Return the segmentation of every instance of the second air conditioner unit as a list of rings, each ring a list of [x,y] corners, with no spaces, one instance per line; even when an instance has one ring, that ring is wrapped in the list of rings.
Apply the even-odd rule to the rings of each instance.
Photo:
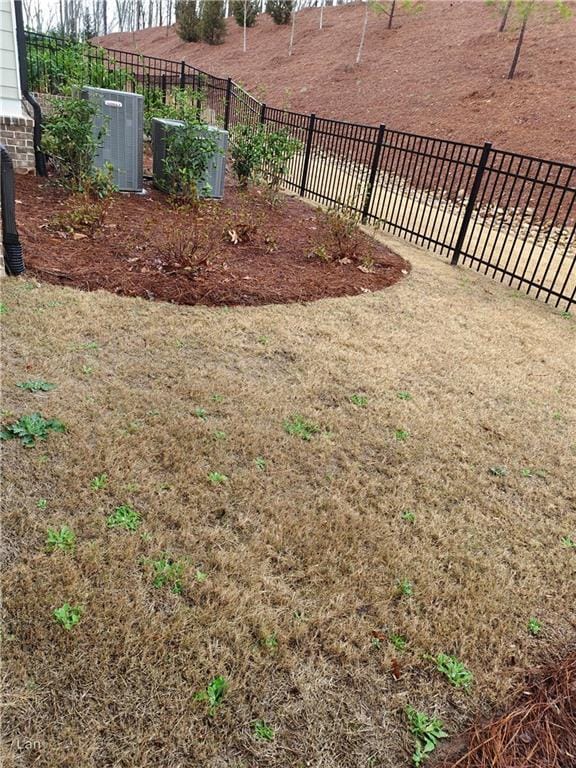
[[[143,117],[144,97],[138,94],[114,90],[84,87],[81,92],[83,98],[87,99],[95,105],[97,110],[93,120],[93,134],[96,138],[101,130],[105,131],[94,161],[95,168],[103,168],[109,163],[113,169],[112,182],[122,191],[141,192],[143,187]]]
[[[214,198],[223,198],[224,192],[226,154],[228,143],[228,132],[214,126],[199,126],[197,130],[208,132],[216,140],[217,150],[209,160],[204,180],[201,185],[200,196]],[[167,155],[167,150],[170,132],[181,128],[186,124],[182,121],[156,118],[152,118],[151,127],[153,158],[153,173],[155,185],[161,189],[165,189],[164,161]]]

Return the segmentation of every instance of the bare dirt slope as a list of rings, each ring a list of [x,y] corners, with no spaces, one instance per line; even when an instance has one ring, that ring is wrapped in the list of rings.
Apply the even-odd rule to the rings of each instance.
[[[517,28],[498,35],[498,18],[482,1],[448,2],[427,2],[420,15],[399,14],[393,30],[387,30],[387,17],[371,12],[362,63],[355,64],[364,11],[363,5],[325,8],[325,29],[319,30],[319,8],[297,14],[294,54],[288,57],[289,27],[276,27],[267,16],[260,17],[256,27],[249,31],[249,51],[243,55],[241,30],[232,19],[228,24],[228,36],[223,46],[181,42],[173,29],[153,28],[135,33],[117,33],[102,39],[107,46],[186,61],[216,74],[232,76],[270,104],[300,111],[314,111],[320,115],[374,124],[385,122],[389,127],[476,143],[491,140],[500,148],[576,163],[576,15],[564,22],[551,12],[547,21],[536,17],[530,21],[515,81],[507,81],[506,76],[514,50]]]

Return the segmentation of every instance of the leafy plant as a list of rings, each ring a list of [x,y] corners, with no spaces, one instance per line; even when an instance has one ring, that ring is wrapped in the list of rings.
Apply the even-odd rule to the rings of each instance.
[[[506,467],[498,465],[489,468],[489,472],[492,476],[499,477],[503,477],[507,475],[507,471]]]
[[[181,579],[184,572],[184,565],[177,561],[167,554],[164,554],[156,560],[151,561],[154,576],[152,584],[156,588],[161,588],[166,585],[170,587],[171,591],[175,594],[182,594],[182,584]]]
[[[27,391],[33,392],[37,392],[41,391],[46,392],[50,391],[56,388],[56,385],[42,380],[29,380],[24,382],[18,383],[16,386]]]
[[[405,649],[407,645],[407,640],[403,636],[391,633],[387,636],[389,641],[393,646],[396,650],[401,651]]]
[[[401,513],[401,518],[405,521],[412,523],[414,523],[416,518],[414,511],[410,510],[406,510]]]
[[[208,473],[208,478],[210,482],[214,485],[219,485],[223,484],[227,482],[229,478],[225,474],[215,471]]]
[[[263,170],[264,175],[271,190],[275,192],[279,189],[282,178],[286,175],[287,168],[290,161],[302,148],[301,142],[296,139],[292,138],[287,130],[282,129],[277,131],[266,131],[264,143]]]
[[[368,400],[368,396],[357,393],[353,393],[349,398],[350,402],[357,406],[363,408],[367,406]]]
[[[106,473],[104,473],[95,476],[90,482],[90,488],[95,491],[104,489],[107,487],[108,477]]]
[[[61,607],[54,610],[53,612],[53,616],[57,623],[61,625],[65,629],[69,631],[78,624],[83,613],[83,609],[81,605],[73,606],[65,602]]]
[[[456,688],[468,688],[471,684],[473,680],[473,675],[456,657],[441,653],[435,657],[436,666],[437,670],[443,674]]]
[[[426,714],[418,711],[411,706],[407,706],[405,711],[408,721],[409,730],[415,740],[412,762],[418,768],[430,755],[435,750],[438,740],[449,736],[443,729],[443,725],[442,721],[436,718],[431,718]]]
[[[196,0],[177,0],[175,7],[176,31],[179,37],[186,42],[198,42],[200,39],[200,20],[197,13],[197,7]]]
[[[268,635],[263,638],[263,644],[265,648],[272,652],[274,652],[278,647],[278,641],[276,633],[271,633],[273,634]]]
[[[166,155],[164,159],[163,175],[160,184],[176,203],[196,205],[200,196],[208,190],[206,175],[209,163],[216,152],[220,151],[215,138],[205,125],[196,120],[187,123],[176,130],[170,131],[167,137],[166,148]],[[213,5],[212,1],[204,5]]]
[[[264,741],[269,742],[273,741],[275,737],[275,733],[273,728],[267,724],[264,720],[260,719],[253,722],[253,729],[255,738]]]
[[[76,233],[84,235],[92,234],[97,228],[101,226],[104,219],[105,210],[101,202],[96,203],[91,201],[85,193],[79,193],[69,202],[66,210],[55,215],[50,218],[47,225],[50,230],[72,234]]]
[[[318,223],[320,231],[319,241],[312,253],[324,261],[352,261],[358,259],[361,245],[357,216],[348,208],[344,204],[340,206],[317,212]]]
[[[46,118],[43,129],[42,148],[49,156],[63,184],[75,191],[90,193],[103,198],[113,190],[110,178],[110,170],[103,172],[93,168],[93,161],[107,130],[103,127],[94,137],[92,125],[97,111],[96,105],[89,100],[77,98],[55,99]]]
[[[570,536],[568,535],[561,538],[561,542],[564,547],[570,549],[576,549],[576,540],[575,540]]]
[[[258,469],[262,471],[265,471],[267,467],[267,462],[265,458],[260,456],[259,456],[255,458],[255,463]]]
[[[265,142],[266,130],[261,126],[255,127],[248,125],[239,125],[233,129],[231,147],[232,169],[237,178],[241,188],[246,188],[249,182],[256,181],[261,170],[265,152]]]
[[[226,32],[226,24],[224,14],[224,4],[223,0],[210,0],[201,4],[201,19],[200,28],[202,40],[211,45],[218,45],[223,43]]]
[[[398,593],[402,596],[406,596],[408,597],[413,596],[414,592],[413,584],[407,579],[405,578],[398,581]]]
[[[196,701],[205,701],[208,705],[208,712],[209,716],[213,717],[222,702],[229,685],[226,679],[222,676],[217,676],[211,681],[205,689],[196,693],[194,697]]]
[[[397,441],[403,442],[407,440],[409,436],[409,431],[401,428],[400,429],[396,429],[394,434]]]
[[[196,569],[194,577],[197,582],[199,583],[203,583],[207,580],[208,576],[208,574],[204,572],[199,569]]]
[[[520,475],[526,478],[537,477],[542,479],[546,477],[546,471],[541,469],[535,469],[525,468],[520,470]]]
[[[235,19],[238,26],[250,28],[254,26],[256,22],[258,13],[260,12],[260,0],[231,0],[230,9]]]
[[[58,549],[65,551],[69,551],[73,550],[76,542],[76,537],[72,530],[68,526],[64,525],[59,530],[48,528],[45,544],[47,551],[52,552]]]
[[[37,412],[27,415],[25,415],[12,424],[5,427],[0,431],[0,439],[7,440],[16,438],[20,439],[24,447],[34,447],[36,440],[46,440],[50,431],[60,432],[61,433],[67,431],[65,426],[59,419],[47,419]]]
[[[275,24],[280,25],[285,25],[290,22],[293,8],[293,4],[292,0],[267,0],[266,7],[266,13],[271,16]]]
[[[296,436],[305,441],[310,441],[314,434],[321,432],[320,427],[298,415],[295,415],[289,419],[285,420],[283,426],[285,432],[290,435]]]
[[[541,633],[542,625],[537,619],[532,617],[528,622],[528,629],[529,633],[533,636],[537,636]]]
[[[36,506],[38,509],[42,510],[46,510],[48,502],[45,498],[42,498],[37,501]]]
[[[8,313],[8,309],[7,305],[4,302],[0,302],[0,314],[4,314]]]
[[[206,420],[207,418],[207,413],[205,409],[201,407],[198,407],[194,409],[193,415],[198,418],[202,420]]]
[[[407,391],[398,391],[397,393],[397,397],[402,400],[407,401],[411,400],[413,399],[411,394]]]
[[[142,522],[140,514],[129,505],[123,505],[116,508],[112,514],[107,517],[107,526],[111,528],[122,528],[126,530],[134,532],[138,529]]]

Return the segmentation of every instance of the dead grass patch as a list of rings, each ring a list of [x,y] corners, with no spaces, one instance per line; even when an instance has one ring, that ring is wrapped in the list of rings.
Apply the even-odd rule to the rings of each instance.
[[[574,462],[576,324],[548,308],[397,242],[393,248],[413,263],[411,276],[383,292],[301,305],[225,309],[175,306],[14,280],[4,281],[4,409],[17,416],[36,410],[66,423],[70,430],[29,451],[12,441],[4,445],[3,626],[5,676],[4,765],[65,766],[245,766],[400,767],[411,763],[404,709],[408,704],[442,719],[451,736],[497,708],[543,651],[573,639],[575,551],[561,544],[562,536],[576,537]],[[451,687],[425,656],[441,653],[456,655],[475,676],[469,692]],[[214,716],[193,696],[221,674],[230,684]],[[74,551],[45,551],[46,531],[68,525],[77,538]],[[162,556],[182,565],[179,590],[173,582],[154,587],[154,563]],[[107,526],[107,519],[123,504],[135,509],[142,521],[136,531]],[[55,624],[51,613],[65,603],[83,608],[80,622],[70,632]],[[282,424],[296,414],[321,429],[307,441],[286,433]],[[15,383],[37,377],[58,384],[51,392],[26,393]],[[252,724],[261,719],[274,729],[274,741],[255,740]],[[526,630],[532,616],[544,626],[537,639]],[[387,640],[393,634],[407,638],[402,652]],[[406,578],[414,593],[400,597],[397,584]],[[106,487],[92,489],[92,478],[107,473]],[[367,398],[362,408],[349,400],[355,392]],[[215,485],[208,477],[216,471],[229,479]],[[488,471],[497,464],[507,471],[498,477]],[[525,477],[527,467],[545,472]]]

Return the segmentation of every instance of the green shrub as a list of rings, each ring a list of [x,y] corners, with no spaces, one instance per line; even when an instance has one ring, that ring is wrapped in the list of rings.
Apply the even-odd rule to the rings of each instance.
[[[275,23],[279,25],[284,25],[290,23],[293,6],[292,0],[268,0],[266,7],[266,11],[272,18]]]
[[[244,28],[244,17],[246,13],[246,28],[252,27],[256,24],[257,16],[260,10],[260,4],[259,0],[232,0],[230,7],[231,12],[239,26]]]
[[[195,204],[202,193],[209,191],[204,180],[210,159],[218,149],[217,143],[204,124],[196,122],[189,122],[181,128],[170,132],[167,139],[166,156],[164,162],[164,188],[176,202],[183,204]]]
[[[96,105],[86,99],[72,98],[55,99],[52,109],[45,120],[42,142],[42,149],[48,154],[61,181],[73,191],[92,193],[99,197],[104,197],[114,190],[111,180],[110,168],[104,171],[93,167],[93,161],[105,133],[105,129],[101,129],[95,137],[91,126],[97,110]]]
[[[201,19],[201,23],[200,27],[202,40],[211,45],[217,45],[223,43],[226,30],[226,25],[224,15],[224,5],[223,0],[205,0],[202,5]]]
[[[176,30],[179,37],[186,42],[198,42],[200,39],[200,20],[197,13],[196,6],[196,0],[177,0],[175,8],[176,26]]]
[[[234,131],[231,144],[232,167],[241,187],[246,187],[249,181],[255,181],[264,176],[272,189],[277,190],[286,171],[288,163],[301,148],[301,143],[291,137],[287,131],[268,131],[262,126],[254,127],[246,125],[240,125]]]

